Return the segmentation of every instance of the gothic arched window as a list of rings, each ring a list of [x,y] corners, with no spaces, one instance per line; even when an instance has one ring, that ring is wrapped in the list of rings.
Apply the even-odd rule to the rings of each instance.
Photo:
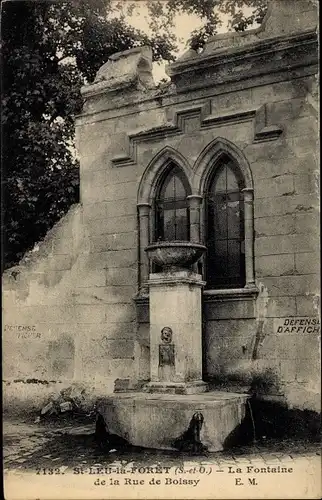
[[[185,241],[189,240],[189,210],[187,197],[190,193],[190,186],[182,170],[175,165],[171,165],[162,178],[157,191],[155,201],[155,240],[170,241],[180,240]]]
[[[217,165],[209,184],[207,195],[207,274],[207,284],[209,288],[239,288],[245,286],[245,248],[244,225],[244,206],[243,193],[244,183],[241,175],[235,163],[227,156],[223,156]]]

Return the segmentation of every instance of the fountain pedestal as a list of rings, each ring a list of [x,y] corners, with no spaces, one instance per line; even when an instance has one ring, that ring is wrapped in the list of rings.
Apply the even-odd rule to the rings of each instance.
[[[202,276],[187,270],[173,270],[150,275],[149,283],[150,327],[150,381],[144,389],[148,392],[160,392],[165,393],[188,394],[203,392],[207,390],[207,385],[202,380],[202,330],[201,307],[201,288],[205,284],[202,280]]]

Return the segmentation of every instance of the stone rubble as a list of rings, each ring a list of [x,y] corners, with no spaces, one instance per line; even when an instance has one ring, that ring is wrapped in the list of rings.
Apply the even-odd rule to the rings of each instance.
[[[40,416],[37,417],[35,421],[37,424],[43,417],[58,416],[62,414],[79,415],[85,415],[89,416],[94,414],[95,403],[91,401],[91,399],[85,388],[80,385],[74,385],[63,389],[57,394],[52,394],[49,399],[40,411]]]

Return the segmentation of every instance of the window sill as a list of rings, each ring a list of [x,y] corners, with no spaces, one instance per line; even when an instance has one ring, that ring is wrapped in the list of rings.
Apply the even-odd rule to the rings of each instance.
[[[221,289],[203,290],[203,296],[204,300],[209,301],[237,300],[248,300],[255,299],[259,293],[259,289],[256,287],[251,288],[225,289]],[[138,304],[147,304],[149,301],[149,294],[147,290],[143,290],[134,297],[134,301]]]
[[[203,292],[203,297],[206,302],[221,301],[247,300],[253,300],[258,296],[259,291],[257,287],[253,287],[251,288],[225,289],[221,289],[205,290]]]

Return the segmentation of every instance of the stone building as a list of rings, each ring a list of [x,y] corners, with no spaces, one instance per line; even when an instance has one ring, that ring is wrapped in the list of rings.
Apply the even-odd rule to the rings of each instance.
[[[204,244],[208,250],[192,268],[205,283],[202,293],[202,378],[216,387],[249,387],[256,382],[267,397],[278,398],[292,407],[319,411],[320,374],[318,293],[319,289],[318,219],[317,38],[316,30],[317,16],[315,2],[307,0],[272,0],[266,17],[260,29],[215,36],[209,40],[200,54],[190,50],[168,68],[171,84],[156,88],[153,82],[150,48],[138,48],[114,55],[99,71],[93,84],[83,88],[84,108],[76,123],[77,143],[80,159],[81,199],[34,250],[4,276],[4,349],[3,372],[7,405],[43,398],[60,383],[82,382],[93,388],[96,394],[140,390],[150,379],[149,274],[160,270],[145,250],[151,242],[182,240]],[[164,304],[161,292],[159,306],[165,316],[180,308],[180,301]],[[186,301],[185,326],[192,324],[196,315],[194,303]],[[198,351],[192,351],[189,359],[191,364]]]

